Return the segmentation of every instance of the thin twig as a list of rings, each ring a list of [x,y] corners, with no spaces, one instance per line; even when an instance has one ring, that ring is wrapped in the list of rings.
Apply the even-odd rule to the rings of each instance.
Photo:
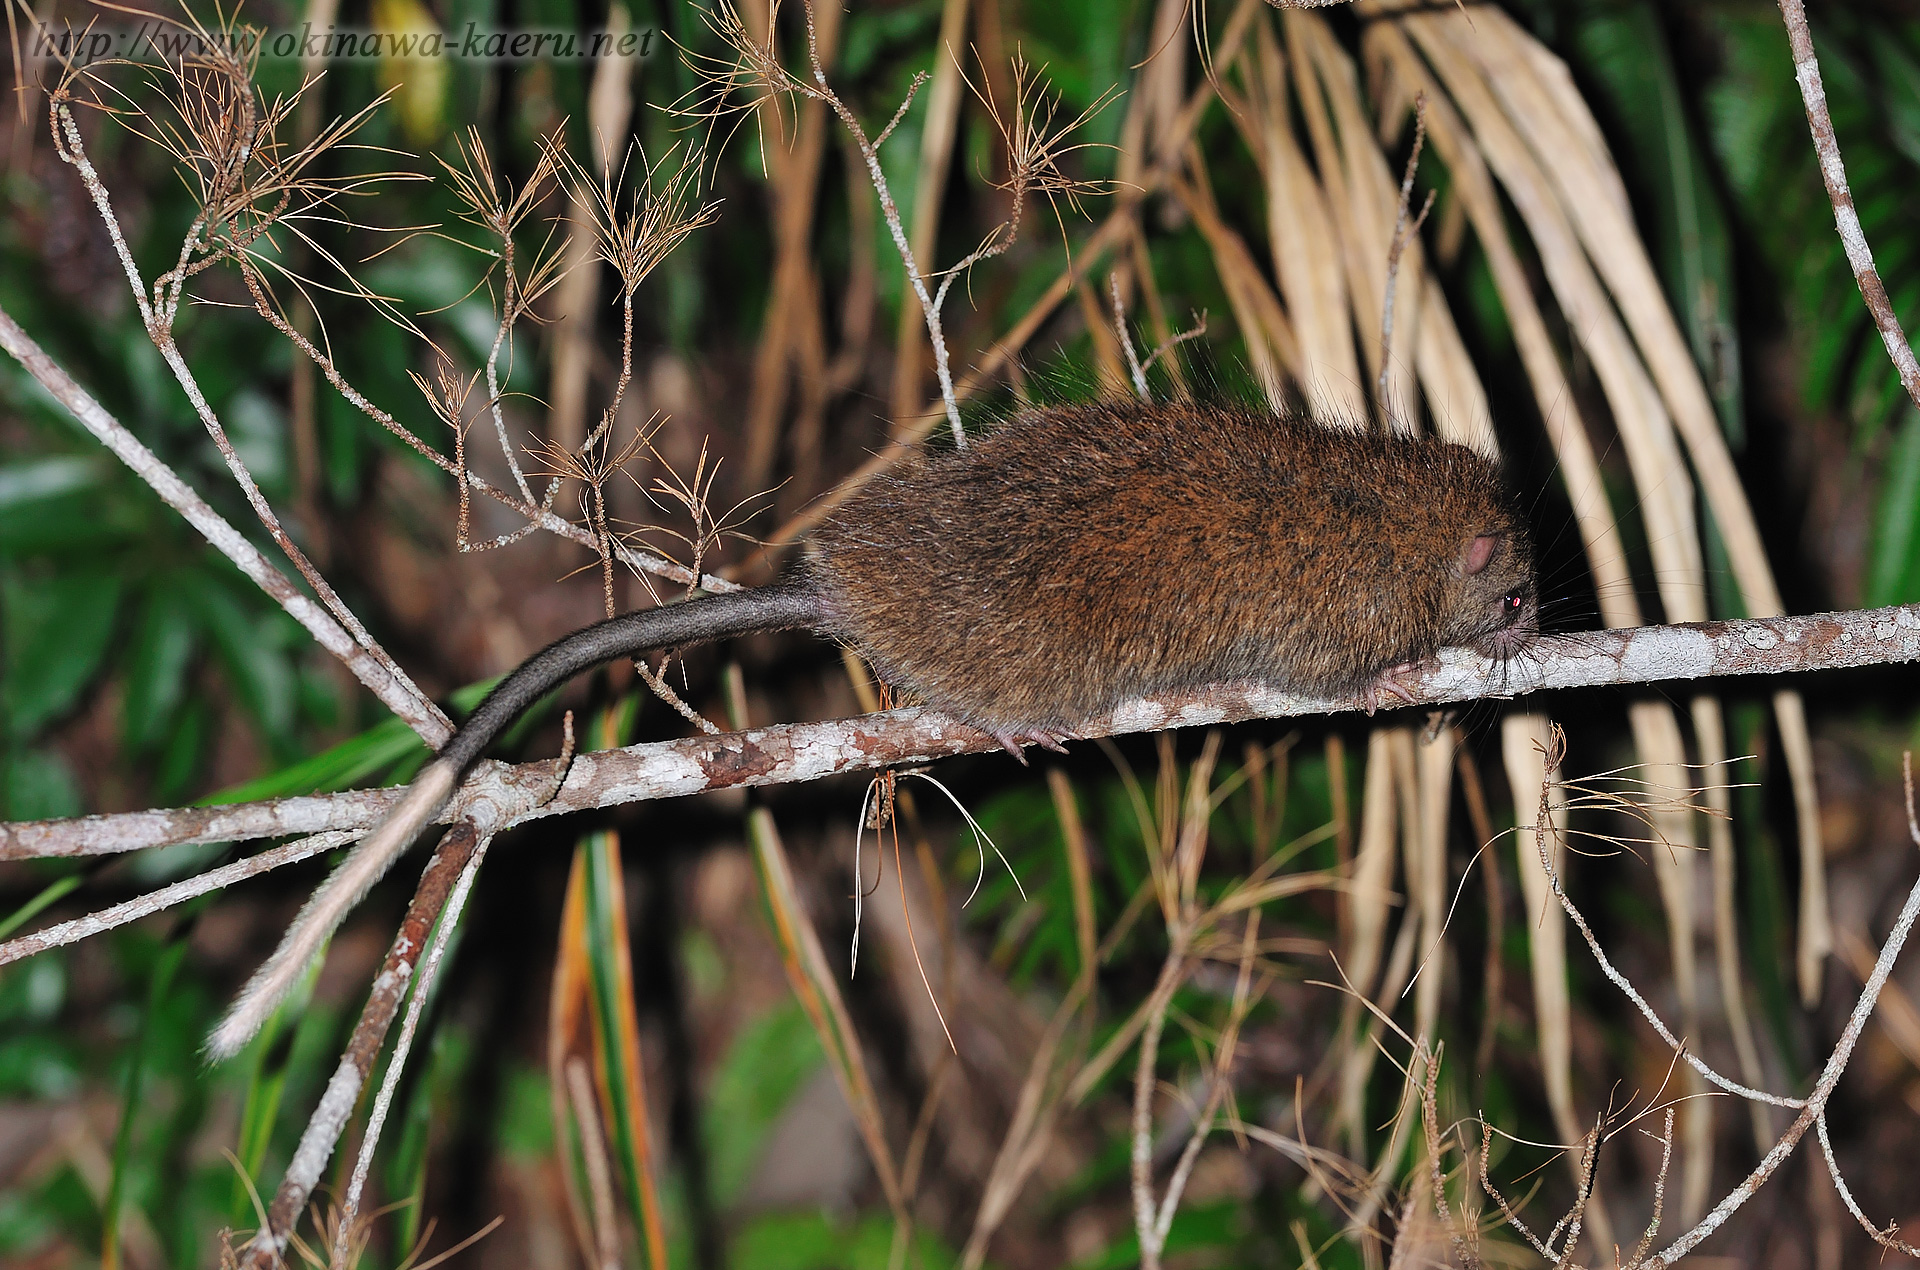
[[[1119,277],[1116,272],[1109,278],[1115,330],[1124,353],[1135,392],[1142,402],[1151,403],[1151,397],[1143,366],[1139,358],[1126,321],[1126,313],[1122,299]]]
[[[1612,963],[1582,913],[1567,894],[1553,860],[1556,839],[1564,840],[1564,832],[1551,814],[1548,794],[1565,749],[1565,733],[1556,723],[1544,754],[1546,776],[1533,833],[1543,871],[1552,893],[1585,940],[1603,973],[1625,994],[1670,1049],[1703,1077],[1730,1093],[1753,1100],[1786,1107],[1804,1107],[1802,1101],[1745,1086],[1718,1073],[1678,1039],[1628,977]]]
[[[1920,1248],[1899,1239],[1895,1235],[1898,1225],[1890,1222],[1885,1229],[1875,1227],[1861,1209],[1844,1179],[1833,1153],[1825,1113],[1817,1119],[1817,1134],[1828,1171],[1846,1207],[1869,1236],[1882,1246],[1908,1257],[1920,1258]]]
[[[1804,1099],[1786,1099],[1738,1086],[1691,1057],[1664,1027],[1629,982],[1611,966],[1575,908],[1568,902],[1555,877],[1543,832],[1536,835],[1542,842],[1543,862],[1556,895],[1581,930],[1604,970],[1630,997],[1676,1053],[1687,1060],[1708,1079],[1741,1096],[1798,1108],[1800,1113],[1751,1173],[1693,1228],[1644,1264],[1651,1270],[1662,1270],[1678,1261],[1726,1222],[1778,1170],[1810,1127],[1824,1124],[1824,1108],[1846,1067],[1896,960],[1920,917],[1920,880],[1913,886],[1812,1092]],[[1910,834],[1920,846],[1920,820],[1915,813],[1910,752],[1904,759],[1904,779]],[[1501,1206],[1511,1225],[1534,1242],[1498,1193],[1485,1179],[1483,1146],[1482,1184]],[[1892,1238],[1892,1231],[1877,1232],[1854,1207],[1860,1222],[1882,1242]],[[1574,1232],[1570,1231],[1560,1261],[1572,1256]],[[1546,768],[1550,773],[1556,765],[1557,754],[1548,754]],[[1563,744],[1557,729],[1552,748],[1556,750]],[[1542,802],[1546,803],[1548,788],[1543,785]],[[1552,1255],[1536,1241],[1542,1255]],[[1573,1228],[1578,1228],[1577,1205]]]
[[[1899,321],[1877,269],[1856,210],[1829,110],[1814,45],[1802,0],[1778,0],[1787,31],[1792,58],[1822,176],[1834,211],[1836,228],[1862,297],[1909,397],[1920,406],[1920,364]]]
[[[154,914],[198,896],[220,890],[257,875],[346,845],[358,837],[358,831],[329,831],[274,847],[112,906],[0,944],[0,967],[50,949],[74,943]]]
[[[1436,191],[1430,190],[1418,215],[1408,222],[1413,183],[1425,140],[1426,129],[1424,92],[1415,95],[1415,136],[1400,188],[1396,222],[1388,253],[1382,318],[1380,371],[1376,383],[1376,403],[1379,427],[1390,431],[1388,393],[1398,272],[1406,245],[1419,231],[1432,207]]]
[[[1153,1096],[1159,1084],[1155,1072],[1159,1041],[1172,997],[1184,981],[1188,967],[1184,945],[1170,948],[1153,991],[1143,1009],[1145,1022],[1139,1045],[1134,1084],[1130,1162],[1134,1225],[1141,1249],[1143,1270],[1159,1270],[1162,1241],[1156,1238],[1157,1212],[1152,1180]]]
[[[1188,329],[1171,335],[1158,346],[1142,365],[1142,373],[1151,369],[1153,365],[1163,357],[1168,355],[1180,345],[1205,336],[1208,331],[1206,310],[1202,310],[1195,318],[1195,325]],[[1169,366],[1176,365],[1170,361]]]

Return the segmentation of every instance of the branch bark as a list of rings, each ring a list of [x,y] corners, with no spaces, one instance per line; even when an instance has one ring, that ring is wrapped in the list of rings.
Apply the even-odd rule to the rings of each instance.
[[[266,1270],[281,1265],[290,1235],[353,1111],[427,944],[427,938],[469,860],[488,838],[463,821],[447,832],[430,861],[407,913],[378,975],[351,1039],[312,1116],[268,1210],[267,1223],[244,1249],[240,1263],[252,1270]]]
[[[1835,216],[1836,228],[1865,303],[1909,397],[1920,406],[1920,364],[1897,317],[1878,272],[1855,207],[1827,103],[1816,54],[1802,0],[1779,0],[1812,139]]]
[[[997,749],[994,739],[931,708],[906,708],[832,721],[782,725],[714,736],[700,736],[577,755],[560,790],[553,792],[551,759],[514,766],[489,760],[478,766],[442,815],[442,820],[470,820],[484,836],[536,818],[731,787],[776,785]],[[1522,657],[1500,666],[1466,649],[1446,649],[1407,685],[1417,707],[1567,689],[1846,668],[1920,661],[1920,604],[1840,613],[1623,629],[1545,637]],[[0,824],[0,860],[105,854],[173,844],[368,829],[402,796],[400,789],[378,789],[227,805]],[[1311,697],[1241,682],[1129,701],[1080,730],[1085,738],[1364,709],[1362,700]]]

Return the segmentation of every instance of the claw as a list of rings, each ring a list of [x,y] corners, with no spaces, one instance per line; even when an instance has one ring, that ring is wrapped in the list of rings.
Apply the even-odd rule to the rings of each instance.
[[[1021,738],[1019,734],[1007,729],[998,729],[990,733],[1002,748],[1024,766],[1028,765],[1020,743]]]
[[[1387,697],[1397,697],[1402,704],[1414,704],[1419,700],[1402,681],[1402,677],[1420,674],[1430,667],[1426,662],[1406,662],[1384,668],[1365,689],[1361,697],[1365,710],[1370,717],[1380,708],[1387,705]]]
[[[1000,746],[1025,766],[1027,762],[1022,749],[1023,744],[1033,744],[1054,752],[1064,754],[1068,752],[1060,742],[1063,736],[1067,739],[1080,739],[1069,733],[1059,735],[1042,729],[997,729],[989,733]]]

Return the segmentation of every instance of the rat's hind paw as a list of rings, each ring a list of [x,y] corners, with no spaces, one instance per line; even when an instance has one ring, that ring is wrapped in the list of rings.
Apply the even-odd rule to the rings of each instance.
[[[1036,728],[1017,730],[1004,728],[991,730],[989,734],[1009,753],[1023,764],[1027,763],[1022,748],[1023,744],[1034,744],[1057,753],[1066,754],[1067,750],[1061,742],[1065,739],[1080,739],[1064,731],[1049,731]]]
[[[1379,708],[1389,708],[1395,704],[1387,701],[1388,696],[1399,698],[1398,704],[1414,704],[1419,699],[1409,690],[1409,682],[1435,667],[1435,659],[1430,658],[1417,662],[1404,662],[1383,669],[1361,693],[1361,699],[1368,715],[1372,716]]]

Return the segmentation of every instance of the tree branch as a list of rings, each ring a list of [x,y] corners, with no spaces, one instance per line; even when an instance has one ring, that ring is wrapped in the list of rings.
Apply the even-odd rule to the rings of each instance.
[[[377,977],[351,1039],[312,1116],[270,1206],[267,1223],[246,1247],[240,1263],[254,1270],[264,1270],[281,1264],[290,1234],[358,1102],[360,1094],[427,943],[427,937],[471,859],[488,838],[463,821],[448,831],[428,864],[406,916]]]
[[[516,766],[490,761],[479,764],[441,818],[472,820],[483,836],[542,817],[738,786],[776,785],[997,749],[994,739],[937,711],[917,706],[827,722],[791,724],[578,755],[556,794],[551,759]],[[1466,649],[1448,649],[1406,682],[1417,707],[1553,690],[1858,667],[1920,660],[1920,604],[1840,613],[1624,629],[1545,637],[1523,655],[1501,667]],[[376,789],[227,805],[0,824],[0,860],[106,854],[183,843],[369,829],[402,797],[400,789]],[[1244,682],[1131,700],[1079,730],[1088,737],[1364,709],[1363,700],[1311,697]]]
[[[1835,215],[1836,228],[1865,303],[1909,397],[1920,406],[1920,364],[1897,317],[1877,270],[1855,207],[1827,103],[1819,67],[1802,0],[1779,0],[1815,151]]]

